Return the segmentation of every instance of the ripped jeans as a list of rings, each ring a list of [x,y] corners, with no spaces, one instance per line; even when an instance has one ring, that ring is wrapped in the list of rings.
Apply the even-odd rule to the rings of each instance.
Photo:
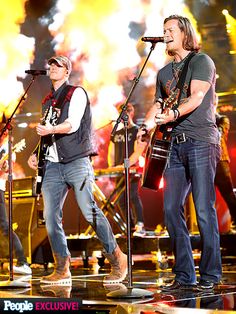
[[[112,253],[116,247],[117,243],[114,237],[110,224],[101,209],[97,205],[93,195],[93,191],[94,175],[92,166],[89,157],[84,157],[65,164],[57,162],[53,162],[47,161],[42,186],[42,192],[44,204],[44,217],[49,240],[53,253],[65,257],[70,255],[62,222],[63,216],[63,205],[70,187],[73,188],[78,205],[87,222],[92,226],[107,253]]]

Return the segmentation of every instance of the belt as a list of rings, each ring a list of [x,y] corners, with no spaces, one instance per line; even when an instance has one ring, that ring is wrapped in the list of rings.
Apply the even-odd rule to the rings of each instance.
[[[185,134],[186,133],[181,133],[183,134],[179,134],[175,136],[174,137],[174,143],[180,144],[186,142],[188,138]]]

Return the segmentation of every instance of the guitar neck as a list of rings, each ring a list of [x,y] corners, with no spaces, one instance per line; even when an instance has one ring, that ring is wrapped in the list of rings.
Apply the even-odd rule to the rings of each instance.
[[[22,139],[21,141],[14,145],[14,147],[12,149],[12,155],[13,153],[17,153],[19,152],[25,148],[25,139]],[[9,155],[9,153],[8,153],[2,157],[0,161],[0,163],[2,163],[8,159]]]

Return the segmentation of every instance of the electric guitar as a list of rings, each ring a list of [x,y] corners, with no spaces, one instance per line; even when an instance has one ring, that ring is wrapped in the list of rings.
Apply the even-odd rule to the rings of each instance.
[[[22,140],[15,144],[12,149],[12,153],[17,153],[22,151],[26,146],[26,144],[25,139],[22,139]],[[4,163],[3,162],[7,160],[9,155],[10,154],[6,154],[1,158],[0,163],[0,165]]]
[[[159,187],[166,165],[168,158],[169,158],[171,145],[170,139],[170,135],[173,127],[169,124],[164,125],[156,125],[152,134],[151,133],[151,138],[146,152],[145,159],[145,165],[143,169],[142,178],[141,182],[143,187],[151,189],[157,191]],[[175,89],[166,100],[163,101],[162,106],[162,113],[168,112],[171,109],[177,105],[177,101],[178,89]]]
[[[45,141],[45,137],[41,137],[38,145],[37,152],[37,158],[38,162],[36,174],[35,191],[37,195],[40,195],[41,194],[41,190],[44,173],[44,169],[45,159],[46,152],[48,145]],[[42,125],[46,125],[47,122],[49,122],[51,115],[52,109],[53,109],[51,105],[46,111],[43,118],[41,123]]]

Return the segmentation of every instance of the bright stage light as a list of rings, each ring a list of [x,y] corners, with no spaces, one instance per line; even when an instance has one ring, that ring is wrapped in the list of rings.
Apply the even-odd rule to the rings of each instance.
[[[225,16],[229,14],[228,10],[227,9],[223,9],[225,10],[222,10],[222,14],[225,15]]]

